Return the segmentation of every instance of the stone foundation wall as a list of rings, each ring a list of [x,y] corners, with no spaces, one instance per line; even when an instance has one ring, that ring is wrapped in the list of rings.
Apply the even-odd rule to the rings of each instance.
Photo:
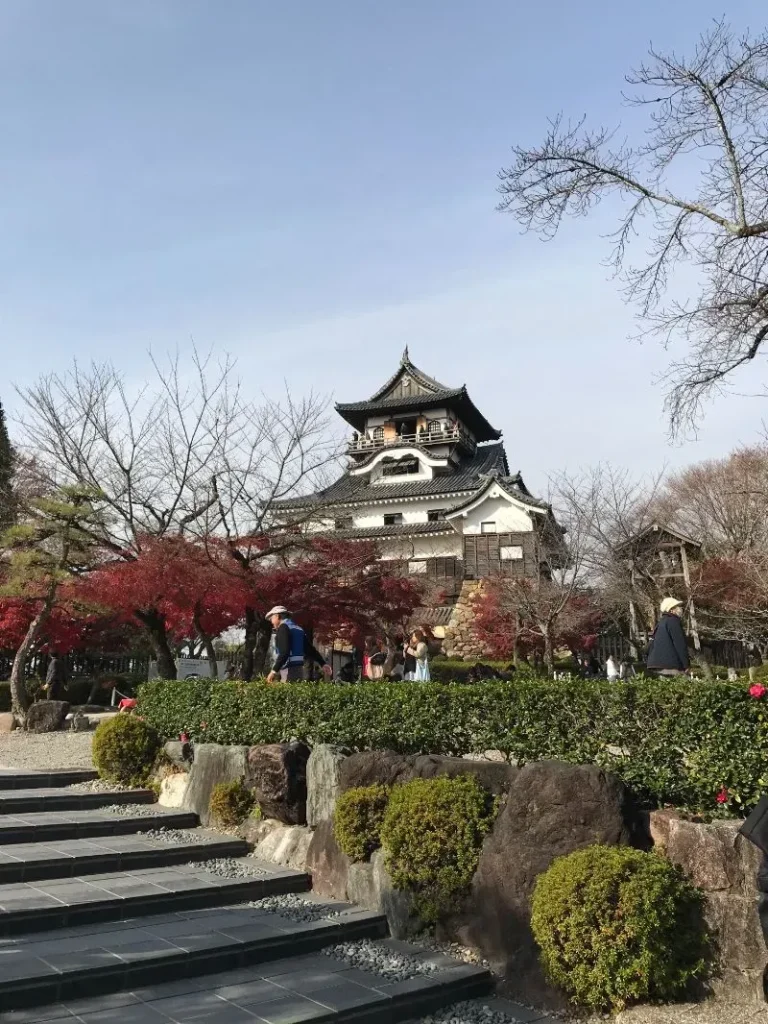
[[[756,847],[737,833],[742,821],[726,821],[704,824],[683,820],[673,811],[657,811],[650,814],[650,831],[655,847],[681,868],[688,878],[706,894],[705,916],[718,941],[719,976],[713,982],[713,995],[729,1002],[764,1003],[762,975],[768,958],[758,916],[759,892],[756,887],[756,874],[762,857]]]
[[[444,650],[447,657],[473,660],[490,656],[487,649],[474,630],[476,612],[475,606],[482,593],[484,581],[464,581],[448,625],[445,629]]]

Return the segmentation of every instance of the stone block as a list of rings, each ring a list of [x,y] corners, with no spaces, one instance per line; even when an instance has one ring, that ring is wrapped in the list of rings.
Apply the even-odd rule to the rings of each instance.
[[[445,929],[466,945],[477,948],[507,980],[509,992],[530,1003],[540,1002],[551,1008],[562,1008],[562,996],[549,985],[540,968],[538,953],[530,927],[530,901],[535,881],[556,858],[594,844],[628,844],[636,827],[627,791],[620,780],[594,766],[581,766],[549,761],[528,764],[515,775],[512,788],[489,837],[485,842],[466,909],[447,925]]]
[[[372,856],[371,861],[374,888],[377,904],[374,908],[386,915],[391,936],[396,939],[404,939],[415,935],[424,930],[424,924],[418,917],[414,909],[412,896],[394,887],[386,867],[385,854],[383,850],[376,850]]]
[[[260,830],[254,829],[246,829],[245,838],[251,843],[258,836],[258,841],[254,843],[254,853],[259,859],[299,871],[306,871],[309,847],[313,837],[312,831],[305,826],[287,826],[271,818],[260,824],[271,826]]]
[[[70,709],[70,703],[63,701],[44,700],[34,703],[28,710],[25,717],[25,730],[34,733],[45,733],[57,731],[62,729],[67,715]]]
[[[316,827],[321,821],[332,818],[337,800],[340,793],[340,766],[349,753],[342,748],[325,744],[318,744],[313,748],[307,764],[307,805],[306,812],[307,824],[311,827]]]
[[[351,755],[341,763],[339,771],[339,783],[342,793],[353,787],[377,784],[392,785],[404,783],[416,778],[432,779],[441,776],[455,777],[468,774],[475,775],[483,786],[496,796],[510,790],[518,770],[507,762],[474,760],[436,755],[403,755],[390,751],[367,751]]]
[[[671,821],[666,844],[666,855],[671,861],[679,866],[695,885],[707,892],[722,892],[741,889],[742,872],[739,854],[736,849],[738,822],[717,822],[707,825],[679,819]]]
[[[184,772],[174,772],[165,776],[160,783],[160,792],[158,798],[158,805],[169,808],[179,809],[185,807],[185,801],[190,780],[190,776]]]
[[[349,868],[347,883],[347,892],[349,901],[368,910],[377,911],[381,910],[378,892],[374,876],[374,867],[372,863],[352,863]]]
[[[16,723],[14,714],[10,712],[0,713],[0,734],[6,734],[12,732],[16,727]]]
[[[347,900],[348,877],[351,860],[338,846],[333,833],[333,820],[327,819],[319,824],[312,835],[307,854],[307,870],[312,874],[313,890],[321,895],[343,900]]]
[[[247,781],[253,792],[264,815],[290,825],[306,825],[307,783],[307,764],[310,753],[309,748],[302,743],[260,745],[249,748],[247,754]]]
[[[244,746],[225,746],[214,744],[196,744],[194,750],[194,759],[189,775],[189,780],[184,797],[183,808],[197,812],[204,826],[211,823],[209,805],[213,787],[219,783],[245,779],[247,766],[247,756],[248,748]]]
[[[166,756],[171,762],[187,771],[193,760],[194,749],[191,743],[175,740],[173,741],[167,741],[164,745],[164,751]]]
[[[662,851],[666,851],[669,843],[669,837],[671,828],[673,822],[679,820],[679,814],[672,809],[652,810],[648,816],[648,831],[654,847]]]

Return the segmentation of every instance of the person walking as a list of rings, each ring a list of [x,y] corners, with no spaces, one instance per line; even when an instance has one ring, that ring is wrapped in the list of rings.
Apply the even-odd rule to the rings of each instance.
[[[327,678],[331,671],[325,660],[308,640],[304,630],[291,619],[289,611],[281,604],[271,609],[265,618],[272,623],[273,631],[270,643],[269,658],[271,669],[267,677],[267,682],[272,684],[278,676],[282,682],[303,680],[303,671],[305,659],[310,659],[321,666]]]
[[[647,669],[656,674],[666,676],[675,676],[687,672],[690,666],[688,647],[681,620],[684,606],[682,601],[668,596],[660,603],[661,617],[652,636],[647,658]]]
[[[607,680],[613,682],[618,681],[619,677],[619,670],[613,655],[609,655],[606,664],[606,674]]]
[[[66,667],[64,661],[57,652],[53,651],[51,655],[46,674],[45,686],[49,700],[59,701],[63,699],[66,688],[67,678]]]
[[[429,654],[429,650],[424,633],[421,629],[413,630],[410,644],[406,650],[406,654],[415,659],[415,669],[413,675],[413,680],[419,682],[426,681],[430,681]]]

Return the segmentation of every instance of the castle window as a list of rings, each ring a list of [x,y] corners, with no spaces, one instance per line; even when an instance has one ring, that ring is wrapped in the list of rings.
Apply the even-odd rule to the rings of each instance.
[[[442,509],[435,510],[428,510],[427,515],[427,522],[436,522],[441,521],[444,517],[445,511]]]
[[[345,530],[353,528],[353,516],[345,516],[335,519],[334,524],[334,530]]]
[[[481,534],[495,534],[497,531],[496,527],[496,523],[491,521],[481,522]]]
[[[384,440],[384,430],[383,426],[378,426],[373,428],[372,433],[372,439],[376,441]]]
[[[385,526],[398,525],[402,525],[403,521],[403,513],[395,513],[391,514],[385,514],[383,518]]]
[[[385,460],[382,464],[381,472],[383,476],[396,476],[418,474],[419,470],[419,463],[417,459],[411,458],[405,458],[398,460]]]

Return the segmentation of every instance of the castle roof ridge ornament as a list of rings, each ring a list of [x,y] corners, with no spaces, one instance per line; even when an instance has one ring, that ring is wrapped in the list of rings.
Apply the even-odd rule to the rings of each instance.
[[[410,364],[409,349],[407,343],[401,357],[401,365],[406,366],[404,365]]]

